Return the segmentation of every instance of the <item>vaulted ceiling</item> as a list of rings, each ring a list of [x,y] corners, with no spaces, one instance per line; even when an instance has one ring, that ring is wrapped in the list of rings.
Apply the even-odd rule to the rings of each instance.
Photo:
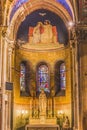
[[[68,0],[53,0],[57,3],[55,4],[59,3],[61,6],[62,7],[67,11],[72,18],[74,18],[74,14],[72,6],[70,1]],[[15,14],[18,9],[25,4],[29,2],[29,3],[33,1],[31,0],[16,0],[13,5],[10,13],[10,21]],[[38,1],[35,2],[38,3]]]
[[[87,0],[53,0],[57,2],[58,2],[66,8],[66,9],[70,14],[71,15],[72,15],[72,11],[69,5],[70,2],[72,6],[74,11],[75,17],[77,20],[78,21],[80,21],[87,24]],[[12,3],[12,6],[13,4],[11,11],[12,9],[11,15],[13,15],[15,11],[15,9],[18,9],[23,3],[29,1],[33,1],[31,0],[0,0],[0,26],[3,22],[3,20],[5,8],[6,7],[5,4],[7,5],[7,2]],[[9,7],[8,5],[8,9],[9,11]]]

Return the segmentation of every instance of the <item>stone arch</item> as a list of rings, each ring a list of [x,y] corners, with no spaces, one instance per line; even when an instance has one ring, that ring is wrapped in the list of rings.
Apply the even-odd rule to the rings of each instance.
[[[47,1],[43,0],[45,1],[39,0],[34,0],[36,1],[32,0],[34,1],[28,2],[23,5],[17,10],[10,23],[9,22],[9,26],[7,32],[7,36],[10,37],[11,40],[15,40],[16,39],[16,35],[19,27],[22,21],[24,21],[27,15],[28,15],[34,11],[38,9],[46,9],[53,12],[59,16],[61,17],[61,18],[64,22],[67,27],[68,25],[66,24],[70,21],[74,21],[73,20],[67,11],[60,3],[52,2],[52,0],[45,0]]]

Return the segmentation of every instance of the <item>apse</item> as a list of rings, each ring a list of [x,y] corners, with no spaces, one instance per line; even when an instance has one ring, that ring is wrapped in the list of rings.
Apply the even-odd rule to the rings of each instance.
[[[42,22],[43,24],[45,20],[49,20],[52,26],[56,26],[58,34],[58,41],[61,45],[62,44],[66,45],[68,42],[68,31],[66,26],[63,20],[56,14],[48,10],[44,9],[39,9],[37,10],[36,10],[30,14],[26,16],[25,20],[20,24],[17,35],[16,39],[18,40],[19,39],[22,41],[28,42],[29,37],[28,35],[29,31],[29,27],[35,27],[37,23],[38,22]]]

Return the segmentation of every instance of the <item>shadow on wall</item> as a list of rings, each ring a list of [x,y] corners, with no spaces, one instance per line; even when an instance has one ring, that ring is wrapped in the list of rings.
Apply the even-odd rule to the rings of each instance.
[[[16,129],[17,130],[25,130],[25,126],[23,126]]]
[[[83,130],[86,130],[87,128],[87,113],[83,118]]]

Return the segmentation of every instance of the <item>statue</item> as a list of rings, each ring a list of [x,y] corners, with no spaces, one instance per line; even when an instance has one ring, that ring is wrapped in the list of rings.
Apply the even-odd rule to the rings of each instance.
[[[40,115],[46,116],[46,113],[47,101],[46,95],[43,89],[42,89],[40,94],[39,97],[39,109]]]
[[[63,124],[63,128],[69,128],[70,126],[70,124],[68,116],[66,116],[64,121]]]
[[[40,43],[41,41],[41,35],[42,27],[42,23],[40,22],[38,22],[36,26],[35,28],[34,26],[33,35],[33,43]]]
[[[44,23],[44,25],[42,22],[38,22],[36,26],[34,27],[29,27],[29,43],[36,43],[34,44],[41,43],[56,43],[58,41],[57,38],[57,31],[56,26],[52,26],[49,20],[45,20]]]
[[[44,30],[41,36],[41,42],[44,43],[48,43],[46,42],[52,43],[53,33],[52,29],[52,25],[51,25],[49,20],[45,20],[43,26],[43,30]]]

